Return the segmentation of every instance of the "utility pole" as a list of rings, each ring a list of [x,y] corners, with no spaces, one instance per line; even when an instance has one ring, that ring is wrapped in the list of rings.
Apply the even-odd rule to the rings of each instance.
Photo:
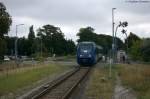
[[[114,52],[115,46],[114,42],[115,43],[114,35],[115,37],[114,32],[114,24],[115,26],[114,17],[114,10],[117,8],[112,8],[112,63],[114,63],[114,60],[115,54]]]
[[[112,73],[112,63],[114,63],[114,51],[115,45],[114,42],[115,44],[114,40],[115,42],[114,35],[115,37],[114,32],[114,24],[115,26],[114,19],[114,10],[117,8],[112,8],[112,56],[111,54],[112,58],[109,59],[109,76],[111,79]]]
[[[16,34],[15,47],[15,60],[18,67],[18,57],[17,59],[18,53],[18,46],[17,45],[18,39],[17,35],[18,31],[18,27],[22,25],[25,25],[23,24],[20,24],[16,25]]]

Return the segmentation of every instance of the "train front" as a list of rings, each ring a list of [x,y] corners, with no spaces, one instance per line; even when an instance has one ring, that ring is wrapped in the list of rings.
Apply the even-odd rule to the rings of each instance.
[[[94,52],[94,44],[93,43],[85,42],[81,42],[83,43],[79,43],[77,47],[77,61],[79,65],[86,66],[90,66],[94,64],[95,63]]]

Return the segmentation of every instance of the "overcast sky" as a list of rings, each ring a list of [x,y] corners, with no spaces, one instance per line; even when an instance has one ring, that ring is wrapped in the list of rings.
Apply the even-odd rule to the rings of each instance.
[[[121,21],[127,21],[129,24],[128,28],[128,33],[131,31],[141,37],[150,37],[150,0],[97,0],[0,0],[1,1],[6,5],[8,11],[12,17],[13,21],[13,23],[11,27],[9,35],[14,36],[15,36],[15,25],[18,24],[25,24],[24,26],[20,26],[18,29],[18,35],[21,36],[27,36],[29,31],[28,29],[30,25],[34,25],[34,29],[36,30],[37,28],[42,26],[46,24],[50,24],[61,28],[62,32],[64,33],[66,38],[75,40],[77,39],[76,34],[78,32],[79,28],[84,27],[90,26],[94,28],[96,33],[103,34],[107,34],[112,35],[112,16],[111,12],[113,7],[117,8],[114,13],[115,17],[115,25],[116,25]],[[117,35],[122,38],[126,37],[118,30],[118,34]]]

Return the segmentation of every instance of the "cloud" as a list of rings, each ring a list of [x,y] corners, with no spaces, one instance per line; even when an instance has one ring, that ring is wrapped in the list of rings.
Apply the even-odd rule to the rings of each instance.
[[[15,25],[18,24],[22,23],[26,24],[26,30],[22,30],[24,31],[22,35],[27,35],[28,31],[27,27],[31,26],[29,25],[34,25],[36,29],[41,26],[45,24],[51,24],[60,27],[65,34],[66,37],[74,39],[74,41],[77,39],[76,34],[81,27],[91,26],[95,28],[95,32],[100,33],[107,34],[111,35],[112,27],[112,16],[111,12],[113,7],[116,7],[115,13],[115,21],[116,25],[121,21],[128,21],[129,25],[128,28],[131,32],[132,31],[141,37],[150,37],[149,33],[150,33],[149,27],[150,21],[149,16],[150,18],[149,8],[150,10],[150,2],[148,3],[134,3],[126,2],[126,0],[42,0],[2,0],[6,6],[13,19],[12,33],[13,33],[15,29]],[[24,28],[20,28],[20,32],[22,29]]]

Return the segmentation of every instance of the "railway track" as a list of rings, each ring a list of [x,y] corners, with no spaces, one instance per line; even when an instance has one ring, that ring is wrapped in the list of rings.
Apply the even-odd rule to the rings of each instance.
[[[78,68],[78,69],[71,71],[73,72],[68,73],[62,77],[61,77],[55,81],[50,84],[46,86],[43,87],[41,91],[36,92],[36,94],[33,94],[23,99],[68,99],[79,84],[82,80],[86,77],[90,70],[90,68]]]

